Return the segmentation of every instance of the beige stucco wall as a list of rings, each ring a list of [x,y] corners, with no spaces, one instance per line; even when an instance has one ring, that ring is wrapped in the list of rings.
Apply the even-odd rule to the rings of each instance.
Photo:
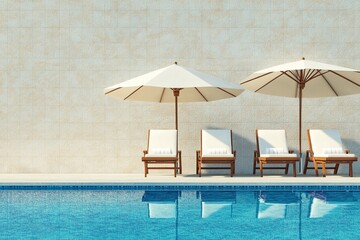
[[[147,128],[171,128],[174,124],[172,104],[140,103],[120,101],[104,96],[103,88],[155,69],[170,65],[176,60],[181,64],[216,76],[232,82],[237,83],[254,71],[282,63],[299,60],[303,56],[309,59],[352,68],[360,69],[360,0],[308,0],[304,1],[282,0],[214,0],[210,1],[196,0],[133,0],[1,0],[0,8],[0,173],[139,173],[144,170],[140,158],[146,145]],[[199,129],[209,127],[233,129],[235,146],[238,153],[237,164],[237,173],[250,174],[256,128],[283,128],[287,130],[289,143],[292,148],[297,148],[298,103],[296,99],[259,95],[247,91],[237,98],[208,103],[196,103],[180,104],[179,129],[180,148],[183,152],[184,172],[192,175],[195,171],[195,151],[199,145]],[[303,146],[307,146],[305,128],[335,128],[340,130],[345,146],[360,156],[360,95],[345,97],[304,100]],[[354,171],[360,174],[360,164],[355,164]]]

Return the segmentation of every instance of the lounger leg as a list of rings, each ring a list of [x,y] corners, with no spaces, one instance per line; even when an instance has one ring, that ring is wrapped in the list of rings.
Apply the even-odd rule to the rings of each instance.
[[[196,173],[197,175],[199,171],[198,167],[199,169],[199,155],[197,151],[196,153]]]
[[[320,175],[318,173],[318,166],[317,162],[314,161],[313,164],[314,162],[314,168],[316,176]]]
[[[307,152],[306,155],[304,167],[303,173],[306,174],[308,166],[309,158],[309,152]]]
[[[147,162],[144,162],[145,178],[146,176],[147,178],[148,170]]]
[[[234,162],[232,162],[230,163],[231,167],[230,169],[231,177],[233,177],[234,173]]]
[[[296,177],[296,162],[294,162],[293,165],[293,176]]]
[[[336,164],[334,170],[334,174],[337,174],[338,172],[339,164]]]
[[[177,162],[174,162],[174,177],[176,177],[177,169]]]
[[[200,178],[201,176],[201,169],[202,165],[201,167],[201,161],[199,161],[198,168],[198,174]]]
[[[352,177],[353,177],[352,163],[351,161],[349,164],[349,176]]]
[[[235,160],[233,163],[233,175],[235,175],[235,167],[236,169]]]
[[[255,175],[256,171],[256,165],[257,157],[257,153],[255,150],[254,152],[253,167],[253,175]]]
[[[322,164],[322,173],[323,177],[326,177],[326,167],[324,161]]]
[[[179,151],[179,159],[180,169],[179,173],[180,172],[181,175],[182,173],[182,160],[181,151]]]
[[[285,175],[287,175],[288,174],[289,164],[286,164],[285,171]]]
[[[260,160],[260,176],[263,177],[263,164]]]

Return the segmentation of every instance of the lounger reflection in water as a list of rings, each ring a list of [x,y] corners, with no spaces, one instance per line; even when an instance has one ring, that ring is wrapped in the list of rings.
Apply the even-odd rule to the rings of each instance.
[[[257,218],[262,219],[266,218],[273,219],[285,218],[287,214],[287,210],[288,206],[295,205],[299,204],[300,199],[297,193],[291,192],[277,192],[265,191],[259,193],[258,197]]]
[[[321,218],[332,215],[335,212],[348,207],[356,204],[357,200],[351,192],[313,192],[312,196],[310,208],[309,218]],[[338,217],[340,215],[333,215]]]
[[[149,218],[177,218],[178,214],[178,199],[180,195],[180,192],[176,191],[145,191],[145,192],[142,198],[142,202],[146,202],[148,205],[148,214]]]
[[[220,218],[227,217],[232,217],[233,208],[233,204],[237,203],[236,202],[236,192],[232,191],[201,191],[203,192],[198,192],[198,194],[201,198],[201,214],[202,218],[214,218],[222,217]]]

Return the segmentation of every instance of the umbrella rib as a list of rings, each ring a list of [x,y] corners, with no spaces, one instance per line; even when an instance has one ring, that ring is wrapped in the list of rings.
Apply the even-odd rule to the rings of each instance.
[[[338,73],[331,70],[328,71],[336,75],[337,75],[342,78],[346,80],[359,87],[360,87],[360,84],[358,84],[344,76]]]
[[[240,85],[242,85],[257,79],[263,77],[272,73],[274,72],[268,72],[264,74],[256,77],[248,80],[244,82],[240,83]]]
[[[324,75],[328,73],[330,71],[328,71],[321,73],[321,70],[318,70],[316,73],[311,76],[310,77],[307,82],[316,78],[322,75]]]
[[[159,103],[160,102],[161,103],[164,95],[165,89],[164,87],[161,95]]]
[[[305,82],[310,79],[311,79],[311,77],[316,70],[317,69],[311,69],[313,70],[309,70],[306,74],[304,78]]]
[[[299,81],[295,78],[294,77],[289,75],[289,74],[286,73],[286,71],[282,71],[282,73],[289,77],[289,78],[293,80],[298,84],[299,84]],[[291,71],[290,72],[293,74]],[[296,77],[295,74],[294,76]]]
[[[196,86],[195,88],[197,91],[203,98],[207,103],[208,101],[205,97]]]
[[[219,87],[216,87],[219,89],[232,96],[232,97],[236,97],[237,96]]]
[[[306,79],[305,77],[305,81],[306,83],[321,75],[322,75],[321,70],[317,69],[318,70],[314,69],[313,70],[311,73],[311,74],[308,75]],[[325,71],[324,75],[326,73]]]
[[[296,73],[295,75],[292,71],[288,71],[293,74],[293,75],[296,79],[300,79],[300,75],[298,71],[299,70],[295,70],[295,74]]]
[[[277,79],[284,74],[282,73],[280,74],[265,84],[256,90],[254,91],[257,92],[268,85],[269,84],[276,80]]]
[[[140,89],[144,86],[143,85],[141,86],[136,89],[136,90],[131,93],[126,97],[123,99],[126,100]]]
[[[116,88],[111,90],[105,93],[105,95],[117,90],[122,88],[123,87],[118,87]]]
[[[324,79],[331,89],[335,94],[336,96],[340,96],[338,94],[333,87],[325,77],[324,75],[321,75],[323,79]]]

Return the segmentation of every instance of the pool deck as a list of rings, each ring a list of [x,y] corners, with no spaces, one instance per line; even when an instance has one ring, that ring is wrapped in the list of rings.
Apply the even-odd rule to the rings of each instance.
[[[231,177],[222,175],[203,175],[201,178],[195,175],[179,175],[175,178],[169,175],[161,175],[149,174],[146,179],[143,174],[0,174],[0,185],[66,185],[77,184],[92,185],[99,184],[108,185],[112,184],[123,185],[193,185],[233,185],[240,186],[244,185],[248,186],[261,185],[280,185],[284,186],[299,185],[360,185],[360,175],[349,177],[342,175],[329,175],[326,177],[317,177],[309,175],[299,175],[295,178],[289,175],[288,176],[280,175],[269,175],[262,177],[262,178],[256,175],[242,176],[244,175]]]

